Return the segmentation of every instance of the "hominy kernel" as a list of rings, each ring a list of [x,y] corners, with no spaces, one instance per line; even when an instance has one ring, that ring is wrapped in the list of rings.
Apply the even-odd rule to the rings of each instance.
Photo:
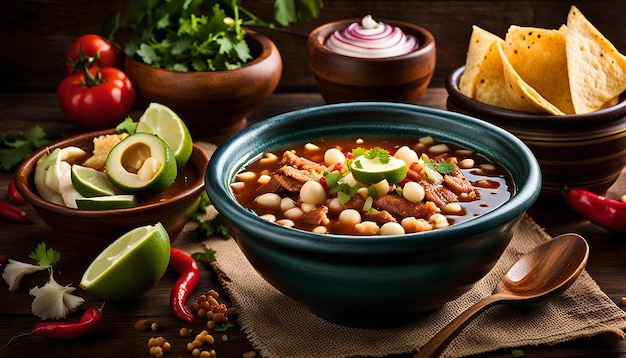
[[[168,341],[164,342],[163,347],[163,351],[166,353],[171,351],[171,345]]]
[[[315,227],[311,230],[313,233],[322,234],[327,234],[328,232],[328,228],[320,225]]]
[[[201,334],[197,334],[195,338],[195,340],[199,341],[200,342],[204,343],[205,339],[205,336]]]
[[[440,154],[445,153],[449,151],[449,147],[445,144],[438,144],[434,145],[429,148],[429,152],[433,154]]]
[[[355,229],[361,234],[368,235],[376,235],[380,232],[380,228],[379,227],[375,222],[371,221],[364,221],[355,225]]]
[[[318,182],[313,180],[307,180],[302,186],[300,190],[300,198],[304,203],[317,204],[321,204],[325,203],[327,199],[327,195],[326,191],[322,185]]]
[[[197,339],[194,339],[192,342],[192,344],[194,348],[198,348],[202,347],[203,343],[203,342]]]
[[[265,215],[261,215],[260,218],[266,220],[270,222],[276,222],[277,219],[275,215],[269,214],[263,214]]]
[[[364,143],[364,139],[360,138],[359,138],[355,140],[355,143],[358,144],[362,144]]]
[[[492,172],[496,170],[496,168],[493,164],[489,163],[484,163],[486,164],[481,164],[480,167],[483,171],[490,171]]]
[[[447,222],[447,218],[443,215],[439,213],[434,213],[436,214],[431,215],[429,219],[432,222],[436,224]]]
[[[211,288],[208,292],[208,296],[210,296],[217,299],[218,297],[219,299],[219,293],[216,291],[212,289]]]
[[[278,157],[275,154],[268,152],[266,153],[265,153],[264,157],[259,160],[261,164],[262,163],[264,165],[270,164],[278,161]]]
[[[454,152],[459,156],[471,156],[474,152],[472,150],[466,149],[458,149]]]
[[[416,227],[417,219],[414,217],[406,217],[401,220],[401,224],[405,231],[406,232],[414,232]]]
[[[304,147],[306,151],[307,150],[312,151],[319,150],[319,146],[316,145],[312,143],[306,143]]]
[[[394,157],[402,160],[408,165],[418,161],[418,155],[414,150],[407,146],[401,146],[393,155]]]
[[[158,329],[159,328],[157,323],[155,322],[153,322],[150,327],[151,330],[153,331],[157,331]]]
[[[148,343],[148,347],[156,346],[156,339],[155,337],[151,337],[150,339],[149,337]]]
[[[209,351],[201,351],[199,357],[202,358],[211,358],[211,355]]]
[[[228,318],[221,312],[217,312],[219,313],[215,313],[213,319],[216,323],[224,323],[228,321]]]
[[[236,179],[240,181],[245,181],[254,180],[256,177],[256,173],[255,173],[251,171],[245,171],[247,172],[242,172],[236,175]]]
[[[354,209],[345,209],[339,214],[338,221],[345,223],[356,225],[362,221],[362,218],[360,212]]]
[[[459,214],[463,212],[463,207],[458,203],[447,203],[442,209],[442,210],[445,214],[449,214],[453,215],[455,214]]]
[[[207,336],[209,335],[208,331],[206,330],[202,330],[199,334],[206,337]]]
[[[420,184],[412,181],[408,181],[403,187],[402,192],[403,197],[407,200],[414,203],[420,202],[424,200],[425,195],[425,191],[424,187]]]
[[[210,356],[212,358],[216,358],[217,356],[217,354],[215,350],[209,350]]]
[[[188,328],[184,327],[179,330],[179,336],[183,337],[187,337],[188,336],[190,332]]]
[[[214,320],[211,320],[207,321],[207,328],[212,329],[214,329],[217,325],[217,324]]]
[[[260,195],[255,198],[254,203],[259,206],[272,209],[279,209],[282,198],[278,194],[274,193],[265,193]]]
[[[199,348],[194,348],[192,352],[192,357],[196,357],[195,358],[199,357],[201,352]]]
[[[308,203],[302,203],[300,207],[303,212],[306,213],[311,212],[317,209],[317,205]]]
[[[475,162],[473,159],[467,158],[462,160],[458,163],[459,168],[464,169],[469,169],[474,167],[475,163]]]
[[[296,207],[296,204],[294,200],[290,198],[286,197],[281,200],[280,207],[281,212],[284,212],[288,210]]]
[[[400,224],[396,222],[387,222],[380,227],[380,235],[400,235],[405,234],[405,231],[401,224]]]
[[[211,319],[213,318],[214,312],[212,311],[208,311],[206,315],[206,318],[210,320]]]
[[[200,303],[201,303],[207,300],[207,296],[203,294],[199,296],[198,295],[197,302]]]
[[[231,189],[236,192],[243,190],[245,187],[245,183],[243,182],[234,182],[230,184]]]
[[[435,142],[433,137],[429,136],[425,136],[418,139],[418,142],[425,145],[433,145]]]
[[[188,342],[190,343],[187,343],[186,347],[189,352],[191,352],[195,349],[192,342]]]
[[[295,225],[295,224],[292,220],[286,219],[280,219],[282,220],[277,220],[276,223],[282,226],[289,227],[294,227]]]
[[[259,184],[264,184],[268,183],[271,179],[271,176],[266,174],[262,174],[258,177],[257,182]]]
[[[330,211],[332,212],[336,212],[340,210],[341,210],[342,206],[339,201],[338,198],[334,197],[327,202],[327,205]]]
[[[156,344],[157,346],[161,346],[163,345],[165,341],[164,337],[160,336],[158,337],[156,337]]]
[[[207,299],[207,303],[209,304],[209,307],[214,307],[219,305],[219,304],[215,297],[211,296],[210,295]]]
[[[193,302],[190,306],[190,310],[194,312],[197,312],[200,308],[200,304],[197,302]]]
[[[325,152],[324,157],[324,163],[329,167],[333,166],[338,163],[343,163],[345,160],[345,156],[342,151],[336,148],[330,148]]]
[[[282,214],[288,219],[294,220],[298,220],[302,218],[305,214],[305,213],[302,209],[298,207],[294,207],[294,208],[289,209]]]

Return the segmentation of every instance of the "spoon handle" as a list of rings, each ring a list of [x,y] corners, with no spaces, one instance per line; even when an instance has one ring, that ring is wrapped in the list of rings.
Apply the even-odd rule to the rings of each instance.
[[[427,344],[420,348],[414,357],[415,358],[438,357],[454,338],[479,314],[488,308],[501,301],[505,298],[500,294],[492,294],[473,305],[453,320],[427,342]]]

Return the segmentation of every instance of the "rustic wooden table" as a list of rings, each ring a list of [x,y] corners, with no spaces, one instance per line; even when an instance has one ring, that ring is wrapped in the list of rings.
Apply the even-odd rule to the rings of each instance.
[[[78,340],[59,341],[32,336],[24,337],[19,341],[0,350],[0,357],[33,356],[60,357],[111,357],[148,357],[147,342],[150,337],[162,335],[174,346],[168,357],[189,357],[185,347],[189,339],[178,337],[178,330],[186,324],[173,316],[168,305],[170,290],[178,276],[169,268],[158,285],[137,302],[123,305],[107,304],[104,309],[104,320],[96,332]],[[587,270],[607,295],[619,305],[621,297],[626,295],[626,236],[608,232],[584,220],[565,208],[539,202],[530,211],[530,215],[552,235],[575,231],[588,239],[591,249]],[[61,253],[62,258],[56,269],[64,285],[70,282],[76,287],[89,261],[78,252],[55,237],[28,204],[21,204],[31,222],[23,225],[0,218],[0,253],[22,261],[29,261],[27,255],[40,242],[44,241]],[[38,124],[53,133],[72,133],[72,128],[62,118],[54,94],[0,94],[0,131],[20,131]],[[0,282],[0,346],[5,344],[14,334],[31,330],[40,320],[31,313],[29,288],[46,283],[46,272],[25,276],[19,291],[9,292],[4,282]],[[553,346],[520,347],[528,356],[539,357],[615,357],[626,356],[626,342],[614,336],[605,335]],[[323,104],[323,99],[316,93],[279,93],[272,96],[248,121],[255,122],[283,112]],[[216,338],[215,349],[219,357],[239,357],[255,349],[236,325],[225,332],[212,332]],[[221,299],[228,303],[228,299],[219,285],[215,273],[207,266],[201,265],[203,278],[197,292],[213,288],[222,294]],[[428,91],[419,104],[444,109],[446,96],[444,89],[436,88]],[[160,328],[157,332],[137,332],[133,323],[142,318],[157,322]],[[79,312],[68,319],[78,320],[81,312],[88,307],[102,304],[79,289],[77,293],[87,299]],[[626,193],[626,175],[622,176],[608,194],[614,196]],[[7,189],[12,173],[0,173],[0,197],[5,198]],[[511,357],[511,351],[500,351],[485,355],[491,357]],[[226,342],[220,338],[225,334],[229,337]],[[200,325],[191,328],[201,329]]]

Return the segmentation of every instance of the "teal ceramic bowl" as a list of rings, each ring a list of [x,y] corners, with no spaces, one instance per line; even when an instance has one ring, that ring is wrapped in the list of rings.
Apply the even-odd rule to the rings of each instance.
[[[286,295],[303,304],[319,316],[332,322],[348,326],[365,327],[371,322],[372,307],[389,307],[385,321],[376,320],[376,326],[398,324],[437,308],[466,292],[492,268],[508,244],[522,215],[536,200],[540,192],[541,176],[537,161],[529,149],[513,135],[491,124],[460,114],[405,104],[363,102],[322,106],[282,114],[250,127],[220,145],[210,160],[206,175],[206,190],[215,208],[229,220],[233,235],[242,251],[254,268],[273,286]],[[514,179],[515,193],[509,201],[492,211],[461,224],[429,232],[392,236],[356,236],[319,234],[283,227],[262,219],[239,205],[233,196],[230,185],[238,171],[266,151],[343,134],[353,137],[395,136],[402,137],[432,135],[436,140],[456,143],[482,153],[505,167]]]

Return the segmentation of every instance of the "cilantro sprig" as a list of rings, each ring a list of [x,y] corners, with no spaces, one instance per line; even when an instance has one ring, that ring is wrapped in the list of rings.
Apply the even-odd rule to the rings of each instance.
[[[265,22],[241,6],[241,0],[218,0],[214,1],[196,0],[132,0],[126,16],[126,23],[137,35],[123,48],[127,56],[136,58],[150,65],[177,71],[215,71],[239,68],[253,57],[245,40],[245,32],[242,26],[259,26],[269,28],[275,28],[274,24]],[[280,25],[285,26],[301,21],[309,21],[317,18],[323,6],[322,0],[274,0],[273,9],[274,18]],[[115,40],[115,35],[122,27],[122,16],[119,11],[104,22],[101,33],[110,40]]]
[[[50,270],[53,265],[57,263],[60,259],[60,253],[52,248],[48,248],[45,242],[40,242],[37,246],[34,251],[30,252],[28,257],[36,261],[38,265],[47,269]]]
[[[445,161],[435,162],[429,161],[424,163],[424,167],[425,166],[438,172],[444,175],[448,175],[453,173],[456,169],[456,165]]]
[[[17,168],[20,163],[29,156],[37,149],[60,137],[61,136],[48,134],[41,126],[35,126],[25,131],[19,132],[0,132],[0,171],[9,172]]]

